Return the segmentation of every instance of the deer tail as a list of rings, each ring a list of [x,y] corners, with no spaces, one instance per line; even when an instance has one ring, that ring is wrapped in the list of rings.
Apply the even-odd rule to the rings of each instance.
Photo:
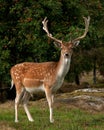
[[[14,84],[13,80],[11,80],[11,85],[10,90],[13,88]]]

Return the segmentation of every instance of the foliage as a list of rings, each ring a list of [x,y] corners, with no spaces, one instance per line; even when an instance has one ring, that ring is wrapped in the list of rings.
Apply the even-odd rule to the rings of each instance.
[[[41,23],[45,16],[47,16],[49,20],[48,26],[51,33],[56,37],[63,40],[68,41],[82,34],[84,30],[84,24],[82,16],[86,16],[91,15],[91,22],[89,32],[86,38],[81,42],[79,47],[74,51],[71,67],[70,73],[76,74],[80,75],[83,72],[89,71],[93,69],[93,60],[96,56],[97,63],[98,65],[98,69],[102,71],[103,66],[99,65],[99,59],[103,60],[103,53],[96,54],[95,52],[101,51],[102,53],[104,44],[103,42],[104,36],[104,30],[103,32],[104,24],[103,25],[104,17],[104,1],[100,0],[93,1],[91,0],[76,0],[72,1],[68,0],[62,0],[58,1],[54,0],[41,0],[37,1],[31,0],[30,1],[24,0],[10,0],[6,1],[2,0],[0,2],[0,13],[1,11],[0,20],[0,69],[1,67],[0,76],[1,82],[6,83],[10,83],[10,77],[9,73],[11,66],[20,62],[27,61],[33,61],[38,62],[54,60],[58,60],[59,52],[53,45],[47,37],[45,33],[42,29],[42,23]],[[97,48],[103,48],[100,50]],[[72,81],[75,78],[73,77]]]

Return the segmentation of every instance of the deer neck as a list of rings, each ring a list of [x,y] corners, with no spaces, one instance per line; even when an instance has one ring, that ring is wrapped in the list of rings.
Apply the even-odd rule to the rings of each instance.
[[[71,57],[71,55],[68,55],[70,56],[65,58],[62,54],[61,56],[57,67],[57,75],[58,79],[64,79],[64,78],[68,72],[70,67]]]

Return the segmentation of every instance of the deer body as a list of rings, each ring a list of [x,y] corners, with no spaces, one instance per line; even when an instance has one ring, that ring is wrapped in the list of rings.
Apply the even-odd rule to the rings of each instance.
[[[64,74],[63,76],[63,72],[65,72],[69,66],[69,65],[65,64],[68,66],[64,66],[64,63],[63,66],[60,66],[60,69],[57,62],[52,62],[36,63],[24,63],[26,62],[18,64],[11,69],[12,73],[15,69],[16,68],[17,70],[18,71],[13,74],[10,75],[12,75],[12,79],[16,80],[16,83],[22,85],[22,87],[26,89],[27,91],[29,87],[30,88],[34,88],[38,89],[38,87],[41,88],[44,84],[48,84],[50,86],[53,84],[57,84],[62,81],[64,77],[62,77],[66,75]],[[58,70],[59,68],[60,72]],[[42,90],[44,89],[39,89]],[[55,71],[56,69],[56,73]],[[17,79],[14,79],[15,78]]]
[[[21,87],[22,84],[22,87],[26,89],[28,91],[30,91],[30,93],[35,93],[36,90],[37,92],[39,88],[40,91],[44,91],[44,87],[47,83],[51,88],[52,86],[52,91],[54,91],[58,89],[59,89],[59,86],[60,88],[62,84],[65,76],[67,73],[69,69],[70,65],[71,55],[70,57],[64,60],[63,58],[63,60],[61,59],[59,63],[57,62],[51,62],[35,63],[26,62],[18,64],[13,67],[12,67],[11,71],[11,75],[14,80],[18,85],[19,83]],[[12,73],[13,72],[15,71],[15,73]],[[33,92],[32,90],[33,87]]]
[[[54,92],[58,90],[61,86],[67,73],[68,72],[70,67],[71,57],[73,51],[73,47],[77,45],[78,45],[80,39],[84,38],[86,36],[88,29],[90,18],[85,18],[84,17],[86,26],[85,27],[85,33],[80,37],[74,40],[67,43],[61,41],[53,37],[52,34],[49,33],[47,26],[47,22],[46,17],[43,22],[43,28],[47,34],[49,38],[50,38],[56,42],[55,45],[60,48],[61,48],[61,52],[60,59],[58,62],[45,62],[41,63],[27,62],[21,63],[16,65],[11,68],[11,77],[13,82],[12,83],[12,87],[14,83],[16,88],[15,108],[15,122],[18,122],[18,111],[17,109],[20,101],[22,98],[25,111],[29,120],[29,121],[33,121],[33,119],[27,107],[27,104],[30,97],[30,94],[36,93],[40,91],[41,91],[45,92],[49,107],[50,113],[50,122],[52,123],[54,122],[53,115],[53,108],[52,110],[53,104],[53,96]]]

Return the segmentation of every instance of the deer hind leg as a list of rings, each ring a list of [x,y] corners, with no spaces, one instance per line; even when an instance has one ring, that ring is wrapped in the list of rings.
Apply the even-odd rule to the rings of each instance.
[[[24,109],[27,115],[29,121],[33,122],[34,121],[28,109],[27,104],[30,98],[30,92],[29,94],[26,90],[23,97],[23,103]]]
[[[54,122],[53,115],[53,96],[50,89],[45,89],[45,92],[48,103],[50,112],[50,123],[53,123]]]
[[[24,91],[22,88],[21,90],[17,91],[16,92],[15,105],[15,122],[18,122],[18,106],[23,95]]]

